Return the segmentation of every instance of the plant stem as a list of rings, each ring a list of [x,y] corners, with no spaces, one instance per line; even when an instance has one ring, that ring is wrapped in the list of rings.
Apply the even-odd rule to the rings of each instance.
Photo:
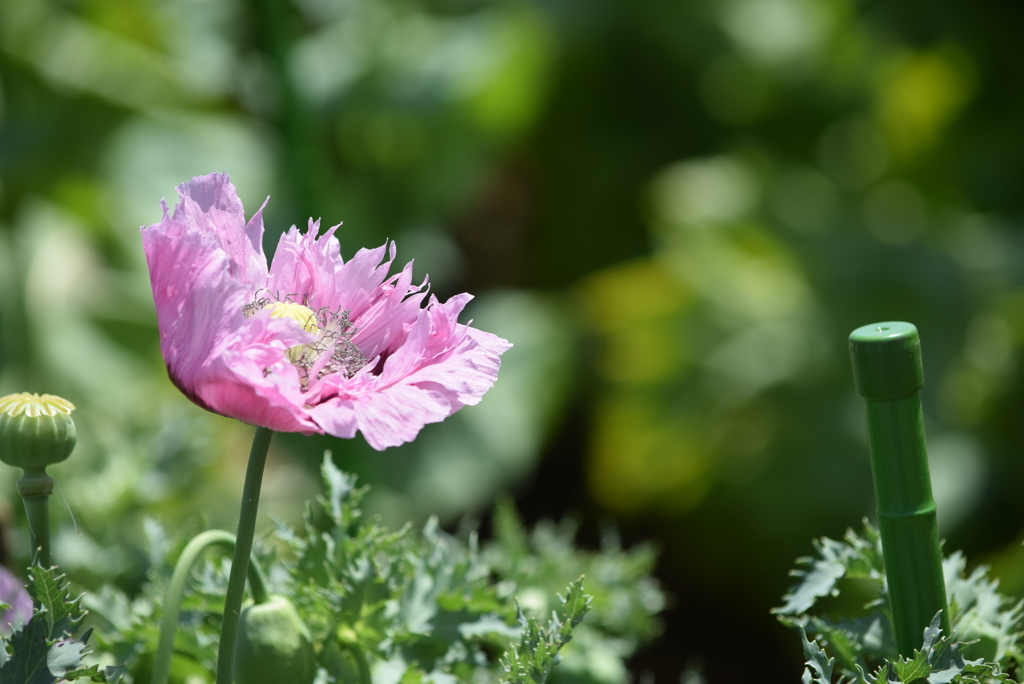
[[[236,540],[222,620],[216,676],[216,684],[232,684],[235,646],[246,575],[253,541],[262,479],[268,451],[273,431],[257,426],[250,453],[243,489]]]
[[[880,532],[895,636],[900,655],[910,657],[922,644],[924,630],[940,610],[943,634],[950,636],[950,624],[937,527],[936,508],[931,489],[920,396],[924,378],[918,329],[907,322],[885,322],[859,328],[850,335],[850,349],[857,391],[866,400],[869,442]]]
[[[45,473],[45,468],[25,469],[24,474],[17,482],[17,489],[25,508],[29,530],[32,556],[32,562],[47,569],[51,562],[50,539],[50,528],[48,506],[48,500],[53,488],[53,479]]]
[[[175,635],[185,583],[198,559],[207,548],[219,546],[232,551],[236,548],[236,538],[225,530],[209,530],[201,533],[192,539],[184,548],[177,562],[169,584],[163,608],[158,645],[154,661],[151,684],[166,684],[169,677]],[[256,558],[250,558],[248,574],[250,592],[256,604],[265,602],[268,598],[265,576]]]

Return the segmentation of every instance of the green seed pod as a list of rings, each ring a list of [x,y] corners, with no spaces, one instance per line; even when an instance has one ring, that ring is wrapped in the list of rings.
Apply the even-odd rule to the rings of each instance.
[[[0,398],[0,461],[27,470],[40,470],[49,465],[65,460],[70,454],[76,444],[76,428],[70,415],[75,405],[60,397],[46,394],[17,393]]]
[[[315,655],[310,634],[291,602],[287,598],[274,595],[267,602],[246,606],[241,613],[236,643],[234,672],[235,684],[311,684],[316,674]]]

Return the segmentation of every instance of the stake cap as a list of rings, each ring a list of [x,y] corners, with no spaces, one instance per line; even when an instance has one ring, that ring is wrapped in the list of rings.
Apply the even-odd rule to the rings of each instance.
[[[923,385],[923,370],[920,341],[916,327],[908,322],[890,321],[861,326],[851,333],[849,341],[855,384],[858,394],[867,400],[892,400],[904,398],[919,391]]]

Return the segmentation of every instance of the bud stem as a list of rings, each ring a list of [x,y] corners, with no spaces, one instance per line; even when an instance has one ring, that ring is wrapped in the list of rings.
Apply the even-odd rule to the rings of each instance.
[[[177,562],[165,596],[164,611],[161,619],[159,641],[154,661],[151,684],[164,684],[168,683],[175,635],[180,611],[180,606],[185,584],[195,564],[206,549],[216,545],[232,551],[236,548],[236,538],[224,530],[210,530],[201,533],[192,539],[184,548]],[[251,558],[248,573],[249,587],[254,603],[264,603],[268,598],[265,577],[262,569],[255,558]]]
[[[50,567],[51,560],[48,500],[53,488],[53,478],[46,474],[44,466],[40,468],[26,468],[23,475],[17,482],[17,490],[23,501],[26,513],[30,536],[31,552],[33,563],[45,568]]]
[[[235,646],[245,582],[254,535],[262,478],[273,430],[257,426],[251,449],[243,489],[236,542],[229,578],[221,629],[216,676],[216,684],[232,684]]]

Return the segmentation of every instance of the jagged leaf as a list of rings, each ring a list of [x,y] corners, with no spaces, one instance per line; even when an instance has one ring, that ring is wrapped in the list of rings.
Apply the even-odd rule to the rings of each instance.
[[[820,598],[838,594],[837,582],[844,577],[881,581],[882,573],[881,549],[877,530],[866,523],[866,530],[863,538],[849,529],[841,542],[823,537],[813,542],[817,556],[797,558],[798,568],[791,571],[791,575],[801,578],[800,582],[783,596],[784,605],[772,611],[779,616],[795,616],[809,611]]]
[[[518,643],[512,645],[502,658],[502,664],[507,674],[502,681],[511,684],[543,684],[558,661],[558,654],[562,647],[570,641],[573,628],[579,624],[589,608],[590,599],[583,591],[581,577],[569,585],[565,597],[560,597],[561,606],[554,611],[547,625],[541,625],[538,620],[526,616],[520,608],[518,619],[524,631]]]
[[[851,620],[844,620],[834,623],[817,616],[812,616],[806,625],[813,633],[821,637],[825,643],[829,644],[836,658],[843,668],[848,671],[856,670],[857,666],[863,666],[865,657],[884,657],[888,637],[884,621],[878,616],[868,616]]]
[[[81,666],[84,653],[87,646],[86,641],[89,635],[85,635],[81,641],[69,640],[62,640],[55,643],[50,647],[46,657],[46,664],[52,674],[59,677],[64,677],[67,673],[75,671]]]
[[[11,637],[10,644],[13,652],[10,658],[0,669],[0,684],[52,684],[86,678],[95,682],[107,682],[106,674],[96,666],[83,667],[83,657],[86,648],[89,631],[79,640],[69,638],[53,641],[46,638],[47,622],[41,613],[36,613],[27,625]]]
[[[899,682],[914,682],[918,680],[927,678],[932,673],[932,667],[928,662],[926,654],[921,651],[915,651],[913,657],[900,659],[892,664]]]
[[[806,684],[830,684],[835,660],[827,657],[826,652],[814,641],[808,639],[805,631],[801,625],[798,629],[801,637],[806,663],[806,667],[802,680]]]
[[[1024,616],[1024,601],[1013,604],[1009,599],[998,592],[998,580],[989,580],[986,575],[988,570],[986,566],[978,566],[970,575],[966,575],[966,559],[958,550],[946,558],[943,563],[952,622],[959,637],[965,640],[978,640],[979,644],[968,649],[974,655],[981,655],[992,661],[1023,660],[1024,654],[1019,643],[1022,614]]]
[[[106,682],[105,674],[95,666],[84,668],[82,659],[92,630],[87,630],[80,640],[72,637],[74,629],[86,615],[77,598],[72,599],[64,575],[58,575],[55,568],[33,567],[29,574],[29,591],[35,600],[36,610],[29,622],[19,631],[14,633],[9,641],[10,657],[0,668],[0,684],[51,684],[85,678],[98,682]]]
[[[48,638],[49,628],[45,617],[37,612],[21,630],[13,634],[9,642],[12,653],[10,658],[0,669],[0,684],[48,684],[55,681],[46,664],[46,660],[49,650]]]
[[[29,574],[28,590],[39,606],[37,614],[41,613],[47,625],[47,639],[58,639],[71,632],[85,615],[79,604],[79,598],[71,599],[69,589],[64,575],[58,575],[55,568],[44,569],[37,566],[32,568]]]
[[[823,675],[809,666],[815,661],[823,669],[827,654],[834,654],[839,681],[862,684],[887,683],[945,684],[949,682],[1012,681],[1006,671],[1016,671],[1022,659],[1020,622],[1024,611],[1024,602],[1014,603],[997,592],[998,582],[986,579],[987,568],[981,567],[965,576],[966,562],[961,553],[950,554],[943,562],[953,635],[941,635],[939,614],[923,632],[921,649],[908,658],[897,658],[885,593],[881,546],[878,530],[866,522],[863,536],[849,530],[842,541],[823,539],[815,542],[816,556],[798,560],[800,567],[793,574],[802,580],[784,597],[785,605],[774,611],[782,622],[800,631],[807,649],[807,633],[815,637],[814,655],[821,651],[818,662],[809,658],[804,681],[816,681]],[[876,598],[865,606],[865,616],[838,618],[816,612],[820,597],[838,595],[840,580],[860,579],[861,588],[875,592]],[[986,656],[969,661],[965,654]]]
[[[60,681],[73,681],[81,679],[87,679],[93,682],[106,682],[108,677],[119,668],[107,668],[102,671],[98,665],[83,668],[83,658],[92,629],[91,628],[82,635],[81,640],[65,639],[52,644],[46,658],[46,663],[50,673]]]
[[[357,487],[355,478],[338,470],[327,458],[323,465],[324,495],[308,509],[298,530],[279,522],[267,544],[256,543],[256,556],[263,561],[271,591],[289,597],[317,645],[317,663],[327,681],[373,680],[393,684],[446,684],[507,681],[538,684],[548,677],[564,645],[586,628],[591,651],[600,653],[625,671],[623,660],[656,631],[656,616],[666,599],[650,575],[657,557],[650,547],[626,551],[608,534],[600,552],[579,550],[574,543],[574,525],[541,525],[527,532],[509,508],[498,515],[505,530],[483,545],[472,530],[452,536],[431,519],[419,531],[409,524],[395,532],[359,509],[366,489]],[[173,682],[206,675],[216,655],[227,563],[208,559],[193,573],[184,602],[172,666]],[[149,675],[143,654],[152,653],[158,636],[153,618],[170,572],[156,571],[141,595],[130,602],[132,618],[111,625],[122,632],[109,640],[99,634],[105,654],[128,661],[128,670],[136,682]],[[579,622],[592,606],[579,581],[568,581],[587,573],[589,592],[597,595],[586,626]],[[556,591],[569,585],[561,598]]]

